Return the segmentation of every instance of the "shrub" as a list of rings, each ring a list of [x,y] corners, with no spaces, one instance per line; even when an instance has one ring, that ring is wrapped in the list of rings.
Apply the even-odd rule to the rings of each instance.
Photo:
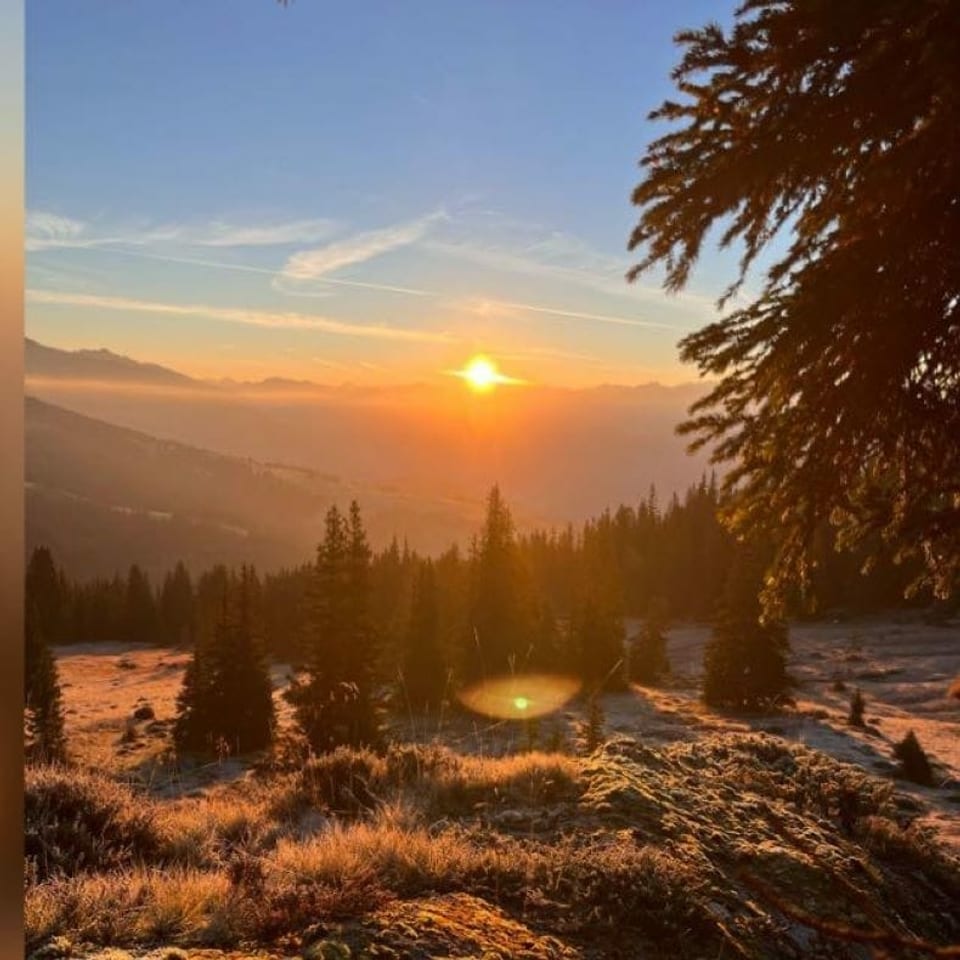
[[[900,762],[898,770],[898,775],[913,782],[923,785],[932,785],[934,780],[933,771],[928,758],[911,729],[902,740],[894,746],[893,754]]]
[[[385,760],[369,750],[341,746],[328,753],[312,757],[294,774],[285,791],[275,798],[272,806],[274,815],[294,815],[309,807],[324,807],[341,816],[351,816],[378,807],[387,776],[387,765]]]
[[[25,781],[25,854],[39,882],[55,875],[108,870],[158,856],[161,852],[162,842],[154,820],[152,806],[134,795],[130,789],[105,777],[77,770],[54,766],[27,767]]]

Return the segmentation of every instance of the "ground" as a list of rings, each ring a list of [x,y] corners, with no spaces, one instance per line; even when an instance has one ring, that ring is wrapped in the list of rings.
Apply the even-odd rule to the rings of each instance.
[[[585,708],[576,701],[535,725],[479,718],[452,711],[428,721],[395,717],[388,756],[349,754],[267,773],[229,755],[201,764],[175,764],[168,736],[186,655],[172,650],[96,645],[58,648],[69,742],[81,772],[39,772],[28,780],[28,798],[34,805],[32,843],[44,853],[28,888],[27,915],[31,946],[46,956],[173,959],[181,947],[193,958],[295,957],[475,958],[724,957],[870,957],[866,947],[853,941],[865,931],[883,931],[889,956],[911,956],[904,943],[919,935],[938,943],[960,942],[960,703],[945,696],[951,679],[960,674],[960,627],[891,620],[799,625],[791,631],[795,706],[766,718],[721,714],[699,703],[696,683],[706,629],[688,625],[670,631],[668,649],[675,675],[666,688],[637,688],[603,698],[605,746],[590,755],[583,746]],[[893,744],[912,728],[935,764],[937,786],[924,788],[894,779]],[[858,730],[845,722],[853,687],[865,695],[867,726]],[[280,665],[273,673],[283,720],[290,718],[280,694],[289,672]],[[80,855],[76,832],[89,822],[89,849]],[[77,794],[68,812],[56,807],[70,790]],[[132,719],[147,704],[154,716]]]

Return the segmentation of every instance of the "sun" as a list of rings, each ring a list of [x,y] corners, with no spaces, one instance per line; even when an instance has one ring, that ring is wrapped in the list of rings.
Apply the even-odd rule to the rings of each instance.
[[[484,393],[489,392],[499,385],[523,383],[523,381],[502,374],[494,361],[484,355],[476,355],[468,361],[462,369],[449,372],[465,381],[471,390],[478,393]]]

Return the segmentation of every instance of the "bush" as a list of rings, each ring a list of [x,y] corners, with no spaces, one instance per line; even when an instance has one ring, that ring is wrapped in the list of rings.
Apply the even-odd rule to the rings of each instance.
[[[150,806],[128,788],[105,777],[57,766],[27,767],[25,779],[25,857],[36,879],[42,881],[58,874],[72,875],[84,872],[106,871],[160,855],[162,843]]]
[[[309,807],[321,807],[341,816],[353,816],[378,807],[388,771],[386,761],[369,750],[341,746],[328,753],[312,757],[295,773],[289,786],[273,804],[274,815],[295,815]]]
[[[894,746],[893,754],[900,762],[897,774],[903,778],[922,785],[932,785],[934,781],[933,771],[928,758],[911,729],[904,738]]]

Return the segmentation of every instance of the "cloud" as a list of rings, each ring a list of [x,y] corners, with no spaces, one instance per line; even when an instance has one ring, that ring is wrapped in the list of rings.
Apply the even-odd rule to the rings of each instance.
[[[205,225],[178,225],[171,227],[160,227],[144,235],[144,242],[174,241],[190,246],[219,247],[251,247],[285,245],[316,242],[328,238],[338,227],[334,220],[321,218],[254,224],[233,224],[217,220]]]
[[[220,220],[197,224],[121,225],[103,226],[48,212],[33,210],[26,214],[26,250],[33,252],[54,249],[78,249],[116,245],[138,247],[164,247],[175,246],[220,248],[292,245],[318,242],[331,236],[338,226],[332,219],[320,218],[238,224]]]
[[[409,222],[377,230],[363,232],[317,249],[301,251],[288,259],[279,276],[287,280],[304,281],[320,279],[331,273],[344,267],[358,264],[419,241],[435,222],[447,219],[446,213],[439,211]]]
[[[104,243],[114,242],[113,238],[103,237],[99,238],[91,234],[87,224],[72,218],[44,211],[27,211],[25,218],[25,249],[30,252],[61,248],[82,248]]]
[[[518,311],[562,318],[588,320],[608,324],[676,332],[681,329],[678,325],[655,321],[644,320],[632,317],[567,310],[539,305],[496,300],[481,300],[468,309],[482,316],[502,316],[514,314]]]
[[[307,329],[339,336],[411,342],[443,343],[452,341],[454,337],[447,332],[373,325],[355,324],[330,318],[286,312],[263,311],[190,304],[175,304],[130,298],[34,289],[26,289],[24,298],[29,302],[178,316],[202,317],[224,322],[277,329]]]
[[[624,276],[632,263],[629,259],[599,251],[570,234],[505,217],[495,211],[479,211],[467,224],[467,231],[459,235],[451,231],[448,236],[426,240],[423,248],[446,257],[454,257],[499,271],[575,285],[607,295],[633,300],[643,300],[668,308],[692,308],[698,311],[700,322],[704,322],[704,314],[715,310],[714,298],[687,291],[668,295],[658,285],[628,284]]]

